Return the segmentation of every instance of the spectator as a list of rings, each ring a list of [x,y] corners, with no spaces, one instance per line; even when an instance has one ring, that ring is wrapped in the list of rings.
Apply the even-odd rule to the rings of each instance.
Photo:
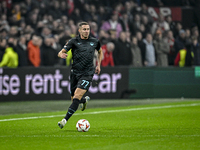
[[[106,10],[103,6],[99,6],[99,9],[97,14],[98,20],[97,21],[98,27],[101,27],[104,22],[108,19],[107,17],[108,15]]]
[[[14,4],[13,8],[10,13],[13,15],[16,15],[16,19],[17,21],[21,20],[21,6],[17,3],[15,4]]]
[[[41,36],[43,39],[48,38],[52,38],[53,37],[52,30],[50,28],[46,27],[45,27],[42,29]]]
[[[167,16],[166,17],[166,21],[169,25],[170,30],[173,31],[174,31],[176,27],[176,24],[173,20],[172,22],[172,17],[173,16],[169,15]]]
[[[85,21],[89,21],[92,20],[92,16],[90,6],[88,3],[85,3],[83,7],[84,9],[83,18]]]
[[[168,56],[170,49],[169,50],[169,45],[163,38],[163,33],[162,35],[161,29],[158,29],[156,32],[154,43],[155,50],[157,55],[157,66],[163,67],[167,67],[168,65]]]
[[[131,32],[129,31],[124,32],[126,33],[126,40],[129,44],[131,41]]]
[[[183,30],[182,25],[179,21],[178,23],[177,21],[176,26],[174,30],[172,30],[173,32],[173,36],[174,34],[175,40],[179,35],[180,31]]]
[[[41,54],[42,66],[54,66],[57,62],[58,59],[56,58],[58,58],[57,55],[58,52],[54,49],[52,48],[53,40],[52,38],[46,38],[45,37],[44,42],[40,49],[41,49]]]
[[[114,12],[119,16],[121,16],[120,12],[121,14],[121,12],[124,8],[122,7],[124,7],[122,3],[120,2],[116,2],[115,6],[114,4],[112,8],[115,8],[111,10],[113,10],[113,12]]]
[[[27,25],[24,32],[26,33],[30,33],[33,34],[34,33],[34,29],[29,25]]]
[[[146,36],[146,34],[151,32],[151,25],[148,21],[148,19],[146,15],[142,15],[141,18],[142,23],[144,26],[145,27],[144,36]]]
[[[68,15],[70,16],[74,9],[74,0],[69,0],[67,1],[68,11]]]
[[[31,39],[31,37],[32,33],[26,32],[25,32],[23,36],[26,38],[26,46]]]
[[[0,4],[0,14],[6,14],[7,15],[8,14],[10,10],[9,11],[10,7],[8,5],[7,7],[7,2],[4,0],[5,1],[1,1]],[[10,3],[11,3],[11,2],[10,1]]]
[[[34,7],[32,11],[34,13],[38,15],[39,17],[40,9],[39,7]]]
[[[6,47],[7,43],[6,39],[0,39],[0,62],[2,59],[3,55],[5,52]]]
[[[27,10],[27,12],[30,12],[34,7],[35,9],[36,5],[35,1],[29,0],[25,0],[25,6]]]
[[[132,56],[133,54],[132,65],[134,67],[142,67],[143,66],[142,61],[142,57],[140,48],[138,47],[137,38],[133,36],[132,39],[131,46]]]
[[[96,22],[91,22],[90,25],[91,29],[90,30],[91,33],[90,34],[94,37],[98,38],[98,26]]]
[[[185,29],[185,37],[186,43],[192,43],[191,38],[191,33],[190,29],[186,28],[188,29]]]
[[[152,25],[154,21],[151,15],[149,14],[147,5],[144,3],[142,3],[141,10],[140,12],[139,10],[139,14],[142,15],[147,16],[148,20],[148,21],[150,24],[151,25]]]
[[[61,24],[59,24],[57,31],[57,36],[58,34],[59,38],[62,38],[64,35],[65,27]]]
[[[71,32],[70,37],[76,37],[77,35],[77,30],[78,32],[76,25],[74,25],[74,24],[70,26],[70,28]]]
[[[30,12],[32,13],[30,13],[28,18],[26,18],[26,24],[29,25],[34,29],[36,29],[38,20],[38,14],[36,13]]]
[[[13,38],[9,38],[7,44],[4,55],[3,56],[2,61],[0,63],[0,67],[1,67],[17,68],[18,66],[18,54],[15,52],[13,47],[14,47],[13,41],[15,40]]]
[[[19,39],[19,41],[16,47],[16,51],[18,55],[19,61],[19,65],[17,66],[21,67],[28,66],[28,55],[27,51],[26,38],[25,36],[21,36]]]
[[[49,11],[49,16],[50,14],[53,18],[54,19],[59,19],[61,15],[62,16],[63,15],[60,9],[60,2],[58,1],[53,1],[53,3],[52,7]]]
[[[188,59],[186,64],[186,55],[188,50],[188,54],[189,56],[190,54],[189,53],[191,53],[191,46],[192,45],[188,44],[186,45],[185,45],[183,49],[179,50],[179,52],[178,52],[174,61],[174,65],[176,66],[183,67],[185,67],[187,63],[188,66],[189,62],[188,63],[189,59]]]
[[[170,49],[168,56],[168,62],[170,66],[173,66],[174,65],[174,61],[176,56],[176,53],[174,48],[174,44],[175,40],[173,34],[173,33],[170,29],[168,32],[167,30],[167,35],[166,40],[169,45]]]
[[[137,43],[141,51],[142,61],[143,66],[144,66],[145,56],[146,49],[146,45],[143,41],[143,37],[141,32],[139,31],[137,32],[136,33]]]
[[[112,30],[116,30],[117,34],[117,37],[119,37],[119,35],[122,30],[121,24],[119,23],[118,18],[118,14],[115,12],[113,12],[110,19],[107,21],[105,21],[101,27],[102,30],[107,31]]]
[[[47,21],[46,25],[50,28],[54,20],[53,16],[49,14],[47,17]]]
[[[115,44],[116,45],[118,39],[117,38],[116,30],[110,30],[109,33],[110,37],[109,41]]]
[[[130,30],[133,36],[134,35],[135,35],[137,31],[140,31],[141,21],[140,15],[139,14],[135,14],[134,19],[135,20],[130,23]]]
[[[62,47],[60,43],[59,44],[59,40],[60,40],[58,35],[54,35],[54,38],[50,38],[52,39],[52,48],[54,48],[58,53]]]
[[[68,27],[74,26],[75,24],[73,20],[71,19],[69,19],[68,22]],[[78,25],[77,24],[77,26],[78,26]]]
[[[83,20],[81,14],[80,13],[80,9],[79,8],[75,8],[70,17],[75,23],[76,24],[82,20]]]
[[[126,12],[122,12],[122,15],[120,19],[119,20],[120,25],[121,24],[123,32],[124,31],[129,31],[130,30],[129,27],[130,21],[129,23],[128,14]]]
[[[153,23],[152,28],[152,34],[154,35],[157,29],[157,28],[161,28],[162,32],[166,31],[170,29],[169,26],[169,25],[165,20],[164,16],[160,13],[158,16],[158,20]]]
[[[9,35],[8,37],[8,31],[6,29],[2,29],[1,31],[0,29],[0,37],[3,39],[8,39]]]
[[[176,54],[180,51],[178,50],[184,49],[186,43],[185,34],[185,30],[180,30],[179,33],[179,35],[176,39],[174,45],[175,50]]]
[[[155,49],[153,45],[153,42],[152,35],[149,33],[147,34],[145,39],[143,39],[144,44],[145,42],[146,47],[145,56],[145,60],[144,62],[145,66],[149,67],[156,66],[156,62]]]
[[[110,66],[114,66],[113,53],[115,47],[114,43],[110,42],[106,43],[108,44],[102,46],[103,55],[103,59],[101,63],[102,68],[103,67]]]
[[[115,46],[115,51],[114,49],[113,54],[114,62],[115,66],[127,66],[131,65],[132,61],[132,55],[130,45],[131,44],[126,41],[126,33],[122,31],[120,34],[119,40],[118,41]]]
[[[41,62],[41,57],[40,59],[41,55],[40,48],[42,41],[40,37],[35,35],[33,35],[32,40],[29,41],[28,44],[27,48],[28,52],[28,58],[31,66],[38,67],[39,67]]]
[[[199,42],[200,42],[199,29],[197,27],[193,27],[192,30],[192,37],[196,37],[198,41]]]
[[[9,37],[13,37],[17,38],[19,36],[18,27],[16,26],[12,26],[10,29],[9,33]]]
[[[196,66],[200,66],[200,45],[197,38],[195,37],[193,37],[192,40],[191,50],[194,55],[193,65]]]
[[[106,44],[109,40],[110,36],[105,30],[100,30],[99,33],[99,39],[102,45]]]
[[[26,25],[25,21],[20,21],[20,24],[18,30],[20,35],[23,35],[25,33]]]
[[[148,33],[144,24],[141,24],[139,30],[142,34],[143,37],[145,37],[147,33]]]
[[[45,27],[45,23],[42,21],[38,21],[37,24],[36,31],[35,29],[36,33],[41,33],[42,29]]]
[[[52,34],[58,34],[60,32],[58,31],[59,21],[58,20],[54,20],[52,24],[51,31],[52,29]]]
[[[26,4],[23,2],[21,2],[20,5],[21,9],[20,7],[21,16],[21,20],[19,21],[25,20],[23,19],[29,17],[27,16],[28,14],[27,7],[26,9]],[[39,8],[38,7],[38,9],[39,9]]]
[[[0,30],[4,29],[8,31],[10,28],[9,24],[8,23],[6,14],[1,14],[0,25]]]
[[[128,17],[128,20],[133,20],[133,15],[137,12],[136,8],[137,9],[136,5],[137,6],[134,1],[126,1],[124,5],[124,10]]]
[[[60,4],[60,12],[63,14],[61,15],[68,16],[68,11],[67,6],[68,6],[66,2],[67,1],[61,1]],[[60,16],[59,15],[59,17],[60,17]],[[59,18],[58,17],[58,19],[59,19]]]
[[[69,28],[69,26],[68,17],[63,15],[62,17],[61,15],[61,26],[62,24],[65,28]]]
[[[90,21],[94,21],[97,22],[98,20],[98,15],[97,14],[95,5],[92,4],[90,5],[90,9],[91,19],[89,20],[88,21],[92,20]]]

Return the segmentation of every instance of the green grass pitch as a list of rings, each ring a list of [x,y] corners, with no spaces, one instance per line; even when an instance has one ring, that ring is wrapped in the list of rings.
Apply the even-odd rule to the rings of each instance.
[[[70,150],[200,150],[200,101],[196,100],[188,100],[190,101],[185,101],[156,104],[134,105],[119,107],[87,108],[84,112],[78,110],[70,119],[64,128],[60,129],[57,125],[57,122],[61,120],[67,111],[54,111],[38,113],[30,113],[8,114],[0,115],[0,150],[53,150],[57,149]],[[88,132],[78,132],[76,129],[76,122],[80,119],[87,119],[90,123],[91,127]]]

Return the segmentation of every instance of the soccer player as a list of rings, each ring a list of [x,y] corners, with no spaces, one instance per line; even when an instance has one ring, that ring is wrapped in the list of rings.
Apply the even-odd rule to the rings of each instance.
[[[58,122],[58,126],[62,129],[64,127],[68,120],[76,111],[78,108],[80,102],[80,106],[82,111],[85,110],[87,104],[90,99],[87,95],[84,99],[83,96],[88,90],[90,86],[94,73],[95,73],[99,74],[101,70],[100,67],[101,61],[103,56],[101,46],[99,40],[90,36],[90,27],[88,23],[86,22],[82,22],[80,23],[79,24],[79,35],[76,37],[69,40],[65,45],[62,50],[58,53],[58,57],[65,59],[67,56],[66,52],[68,52],[71,48],[72,54],[73,63],[72,65],[70,77],[71,91],[71,95],[72,103],[69,107],[68,111],[66,115],[62,121]],[[99,51],[98,52],[98,63],[96,67],[96,69],[93,64],[93,59],[95,50]]]

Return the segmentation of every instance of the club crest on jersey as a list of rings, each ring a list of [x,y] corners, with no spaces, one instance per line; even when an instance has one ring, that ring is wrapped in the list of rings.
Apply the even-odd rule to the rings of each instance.
[[[95,44],[91,42],[90,45],[93,46]]]

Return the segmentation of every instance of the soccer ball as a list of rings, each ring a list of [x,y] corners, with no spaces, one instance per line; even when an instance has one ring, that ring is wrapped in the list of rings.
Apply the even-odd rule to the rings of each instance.
[[[90,124],[88,120],[84,119],[80,119],[76,124],[76,127],[77,131],[82,132],[87,132],[90,128]]]

